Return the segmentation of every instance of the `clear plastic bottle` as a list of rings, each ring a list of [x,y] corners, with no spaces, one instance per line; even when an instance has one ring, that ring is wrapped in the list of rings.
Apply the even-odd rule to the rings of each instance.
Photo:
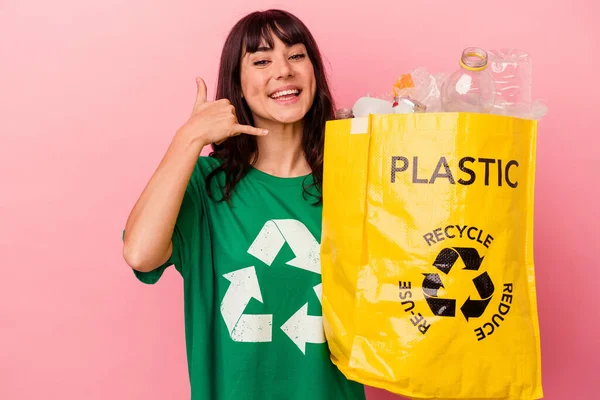
[[[495,82],[496,88],[496,98],[492,113],[496,114],[513,116],[525,118],[531,115],[532,107],[532,69],[531,58],[527,52],[517,49],[505,49],[488,51],[489,56],[490,72]]]
[[[469,47],[464,50],[460,62],[461,68],[455,72],[446,80],[442,86],[441,92],[442,110],[448,112],[465,112],[488,113],[493,109],[496,93],[494,80],[488,69],[488,56],[486,51],[480,48],[474,47]]]

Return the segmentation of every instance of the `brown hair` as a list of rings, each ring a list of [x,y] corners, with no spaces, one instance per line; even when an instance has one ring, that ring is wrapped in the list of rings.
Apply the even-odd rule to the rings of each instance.
[[[305,117],[302,146],[307,161],[311,168],[314,182],[313,186],[318,190],[318,195],[311,193],[304,186],[304,194],[309,194],[317,197],[317,204],[322,200],[321,189],[323,174],[324,133],[326,121],[334,118],[335,110],[320,52],[315,40],[305,24],[289,12],[273,9],[265,11],[251,13],[239,21],[231,30],[225,42],[221,57],[216,94],[216,100],[225,98],[229,100],[236,109],[237,118],[240,124],[255,125],[248,105],[242,97],[241,80],[241,59],[243,54],[256,52],[264,40],[270,47],[274,46],[272,34],[276,35],[282,42],[289,46],[301,43],[306,47],[307,54],[313,65],[316,82],[316,90],[314,102]],[[212,144],[213,150],[209,155],[222,161],[206,178],[207,191],[211,194],[210,180],[221,172],[225,172],[225,183],[222,200],[229,200],[236,185],[245,175],[257,158],[258,150],[255,137],[251,135],[238,135],[227,140],[220,145]],[[254,159],[249,160],[254,153]]]

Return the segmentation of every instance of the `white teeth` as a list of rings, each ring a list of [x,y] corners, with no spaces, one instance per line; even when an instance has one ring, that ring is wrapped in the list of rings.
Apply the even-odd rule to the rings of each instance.
[[[291,90],[286,90],[277,92],[271,95],[272,98],[277,98],[293,94],[299,94],[299,90],[295,89]]]

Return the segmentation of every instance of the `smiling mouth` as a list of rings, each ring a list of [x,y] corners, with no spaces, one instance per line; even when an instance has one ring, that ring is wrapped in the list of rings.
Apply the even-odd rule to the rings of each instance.
[[[299,96],[301,92],[301,90],[297,89],[289,89],[291,90],[287,90],[279,91],[274,93],[269,96],[271,99],[278,100],[289,100],[294,99],[294,98]]]

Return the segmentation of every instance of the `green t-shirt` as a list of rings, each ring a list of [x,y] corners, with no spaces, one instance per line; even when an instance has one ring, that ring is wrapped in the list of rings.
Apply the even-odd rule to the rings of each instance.
[[[140,281],[150,284],[156,283],[168,266],[174,265],[184,279],[185,331],[192,400],[324,400],[365,399],[364,388],[361,384],[347,380],[331,361],[323,333],[321,311],[321,284],[319,246],[321,231],[321,207],[312,205],[316,198],[303,194],[303,182],[311,183],[312,176],[293,178],[280,178],[252,169],[236,186],[230,203],[214,201],[205,190],[205,177],[219,163],[216,159],[200,156],[188,185],[173,235],[173,254],[166,264],[148,273],[134,272]],[[222,194],[214,178],[210,185],[218,200]],[[218,183],[224,184],[224,176],[218,176]]]

